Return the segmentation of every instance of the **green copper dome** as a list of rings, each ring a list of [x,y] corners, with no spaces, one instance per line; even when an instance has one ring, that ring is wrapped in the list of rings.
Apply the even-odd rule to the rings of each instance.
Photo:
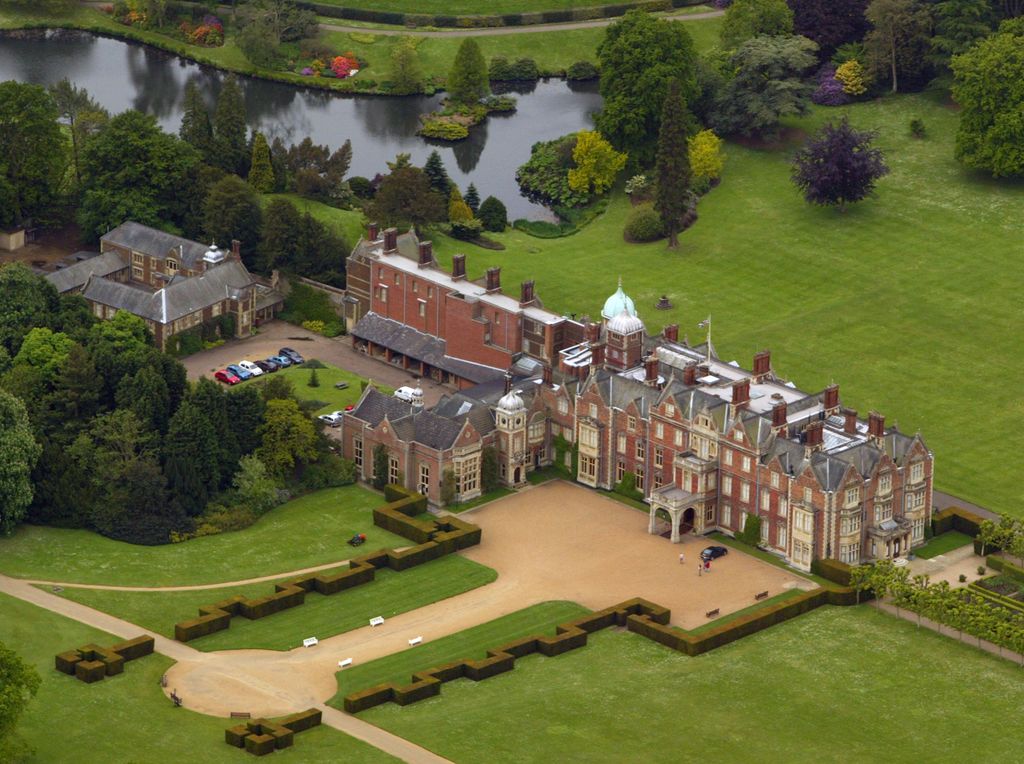
[[[623,292],[621,279],[620,277],[617,291],[607,299],[601,312],[603,318],[609,320],[624,312],[633,317],[637,316],[633,300]]]

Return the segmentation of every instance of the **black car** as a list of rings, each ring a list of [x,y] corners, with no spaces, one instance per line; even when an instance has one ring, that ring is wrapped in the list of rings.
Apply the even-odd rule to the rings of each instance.
[[[277,371],[280,367],[277,363],[269,360],[258,360],[253,363],[265,373],[269,373]]]
[[[286,347],[284,347],[279,349],[279,355],[284,356],[292,360],[293,364],[300,364],[304,362],[303,356],[293,349]]]
[[[725,555],[728,553],[728,549],[723,546],[710,546],[701,551],[701,558],[705,560],[713,560]]]

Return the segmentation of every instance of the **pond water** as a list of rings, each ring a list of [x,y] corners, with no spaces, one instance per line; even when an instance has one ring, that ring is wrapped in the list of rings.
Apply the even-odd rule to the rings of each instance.
[[[243,79],[249,126],[291,144],[309,135],[315,143],[329,145],[332,150],[349,138],[353,147],[352,175],[371,177],[387,170],[385,162],[400,152],[410,153],[414,163],[422,165],[433,148],[439,150],[450,176],[464,189],[473,181],[482,198],[493,194],[507,205],[510,217],[551,218],[550,211],[523,198],[514,179],[516,168],[528,159],[532,144],[591,126],[591,114],[602,105],[595,83],[569,83],[559,80],[542,81],[517,92],[518,111],[511,115],[493,116],[472,130],[470,138],[456,144],[431,144],[415,134],[420,114],[437,108],[442,96],[391,97],[362,95],[348,96],[248,78]],[[65,76],[84,89],[113,114],[131,108],[155,115],[164,130],[178,131],[185,87],[194,80],[212,107],[225,75],[221,72],[148,47],[84,33],[57,31],[17,38],[0,36],[0,79],[51,85]]]

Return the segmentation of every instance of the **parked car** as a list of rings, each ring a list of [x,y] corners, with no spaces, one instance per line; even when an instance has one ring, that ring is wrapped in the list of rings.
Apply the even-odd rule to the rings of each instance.
[[[285,368],[291,366],[293,362],[286,356],[272,356],[267,360],[277,363],[280,368]]]
[[[214,373],[214,379],[228,385],[235,385],[242,381],[240,378],[228,369],[222,369]]]
[[[293,349],[287,347],[279,348],[279,355],[285,356],[292,360],[293,363],[300,364],[304,362],[303,356]]]
[[[271,373],[277,371],[280,367],[278,364],[268,359],[264,360],[258,360],[254,362],[264,373]]]
[[[413,401],[414,389],[413,387],[403,386],[394,391],[394,396],[400,400],[411,403]]]
[[[343,390],[349,388],[349,383],[346,381],[340,381],[334,384],[335,389]]]
[[[350,404],[346,406],[344,410],[347,412],[354,410],[355,406],[354,404]]]
[[[704,549],[701,553],[701,558],[707,560],[713,560],[725,555],[728,553],[728,548],[723,546],[719,546],[710,546]]]
[[[237,365],[247,371],[249,371],[252,376],[262,376],[263,371],[258,364],[248,360],[242,360]]]
[[[233,373],[242,381],[249,379],[253,376],[249,371],[236,364],[231,364],[225,368]]]
[[[339,410],[327,414],[321,415],[317,418],[329,426],[334,427],[339,427],[342,423],[344,411]]]

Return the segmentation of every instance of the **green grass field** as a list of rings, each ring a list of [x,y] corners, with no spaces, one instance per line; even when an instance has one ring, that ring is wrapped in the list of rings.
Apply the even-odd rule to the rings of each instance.
[[[535,12],[594,7],[613,4],[600,0],[489,0],[485,3],[475,0],[320,0],[321,4],[341,6],[348,8],[365,8],[379,11],[431,15],[473,15],[484,14],[488,15]],[[699,11],[709,11],[710,7],[700,6]],[[691,12],[699,12],[696,8]]]
[[[178,544],[150,547],[111,540],[89,531],[20,525],[12,537],[0,539],[0,572],[17,577],[94,584],[134,586],[177,586],[225,582],[281,573],[350,558],[354,550],[344,543],[357,532],[367,533],[369,548],[409,546],[408,540],[373,525],[372,509],[383,504],[383,497],[357,485],[317,491],[276,508],[246,530],[199,538]]]
[[[478,278],[489,265],[501,265],[506,284],[536,278],[538,294],[550,309],[596,316],[620,275],[650,333],[673,321],[695,342],[702,337],[696,323],[713,314],[713,341],[721,357],[749,366],[755,351],[770,347],[775,370],[807,391],[819,391],[833,380],[840,383],[843,402],[864,414],[875,408],[908,434],[920,430],[936,455],[937,487],[994,509],[1022,514],[1024,491],[1012,470],[991,469],[992,443],[1024,450],[1024,403],[1006,392],[1006,380],[1024,376],[1024,357],[1019,353],[1020,300],[1024,279],[1019,263],[1024,183],[992,180],[966,171],[952,158],[957,112],[927,95],[903,95],[838,109],[818,108],[791,126],[806,131],[847,113],[856,127],[876,129],[892,173],[880,182],[877,196],[842,212],[807,206],[791,183],[789,160],[796,143],[773,151],[728,143],[723,182],[700,203],[698,223],[682,236],[680,250],[668,251],[664,243],[626,245],[620,235],[630,205],[623,194],[615,193],[605,214],[575,236],[541,240],[515,230],[493,236],[507,247],[503,252],[466,249],[470,278]],[[434,234],[435,253],[445,268],[462,245]],[[929,138],[911,138],[907,124],[913,116],[925,120]],[[653,307],[661,294],[669,295],[675,308],[656,312]]]
[[[399,573],[389,570],[378,571],[373,582],[329,596],[309,593],[304,604],[258,620],[233,618],[229,629],[188,642],[191,646],[206,651],[250,648],[286,650],[301,646],[303,638],[313,635],[324,638],[365,626],[370,618],[379,615],[388,618],[470,590],[494,581],[498,575],[494,570],[455,554]],[[73,588],[64,588],[63,596],[173,638],[175,622],[195,618],[199,607],[239,594],[251,597],[266,596],[274,591],[274,581],[257,584],[209,590],[166,592],[134,592]]]
[[[980,760],[1019,761],[1024,755],[1024,744],[1018,735],[979,735],[996,718],[1014,718],[1024,698],[1020,667],[866,607],[825,607],[697,658],[689,658],[636,635],[604,631],[591,636],[588,646],[555,658],[532,656],[517,661],[514,671],[477,683],[461,680],[445,684],[441,695],[403,708],[388,703],[358,716],[461,764],[511,762],[585,761],[614,763],[630,760],[667,763],[704,761],[827,762],[895,761],[961,762],[966,751]]]
[[[329,364],[324,364],[325,368],[316,369],[319,386],[311,388],[308,384],[312,370],[307,364],[297,366],[293,366],[248,382],[248,384],[261,384],[265,379],[281,377],[289,379],[293,384],[296,397],[302,400],[315,401],[324,404],[315,411],[317,415],[338,410],[343,410],[345,406],[357,403],[362,393],[361,383],[366,379],[354,373]],[[389,395],[395,391],[391,388],[374,382],[374,386]],[[335,384],[341,381],[349,383],[346,389],[335,389]]]
[[[109,646],[120,639],[0,593],[0,640],[35,667],[43,680],[41,686],[17,729],[35,750],[28,764],[94,764],[103,763],[178,764],[185,761],[238,764],[247,754],[224,744],[224,731],[232,722],[174,707],[160,690],[159,679],[173,661],[157,653],[128,663],[123,674],[89,685],[54,670],[54,654],[92,642]],[[296,736],[294,747],[275,753],[283,762],[386,762],[397,761],[378,750],[324,725]]]
[[[928,559],[944,554],[953,550],[973,543],[973,538],[966,534],[954,530],[935,537],[930,540],[921,548],[914,550],[914,554],[918,557]]]
[[[487,650],[517,639],[535,634],[553,634],[556,625],[591,612],[576,603],[561,601],[551,601],[535,605],[455,634],[424,644],[415,650],[400,652],[337,672],[338,692],[327,704],[343,709],[344,695],[386,682],[408,683],[413,672],[461,659],[478,659],[486,657]]]

